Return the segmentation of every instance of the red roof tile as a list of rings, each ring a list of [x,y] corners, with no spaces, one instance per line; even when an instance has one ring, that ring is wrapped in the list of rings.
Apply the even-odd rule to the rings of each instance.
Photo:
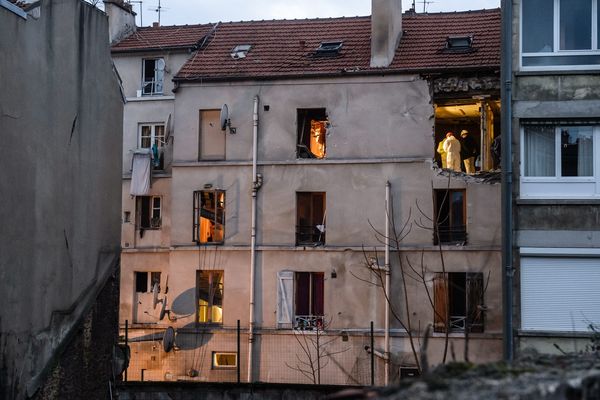
[[[214,24],[201,24],[198,25],[164,26],[154,27],[139,27],[134,33],[112,46],[111,52],[116,53],[155,50],[162,50],[183,49],[192,48],[208,34],[212,28]]]
[[[499,68],[500,62],[500,9],[429,14],[403,14],[403,27],[404,33],[392,64],[386,68],[370,68],[370,17],[293,20],[256,21],[221,23],[202,49],[196,52],[177,74],[175,80],[269,79],[279,77],[307,77],[311,76],[404,71],[428,71]],[[473,51],[461,53],[445,51],[446,37],[455,35],[473,35]],[[322,41],[343,40],[343,46],[338,56],[315,56],[315,50]],[[230,54],[232,49],[239,44],[252,44],[246,58],[233,59]]]

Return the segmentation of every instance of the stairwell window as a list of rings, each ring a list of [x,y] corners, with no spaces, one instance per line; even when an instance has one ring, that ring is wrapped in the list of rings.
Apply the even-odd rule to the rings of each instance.
[[[163,95],[163,86],[165,66],[165,62],[163,58],[149,58],[147,59],[143,59],[142,64],[142,95],[146,96],[159,95]]]
[[[205,324],[221,324],[223,321],[223,299],[224,291],[223,280],[224,272],[221,270],[198,270],[196,277],[197,317],[197,322]]]
[[[464,332],[466,328],[471,332],[484,332],[484,289],[483,273],[448,272],[450,273],[436,273],[433,280],[434,306],[434,332],[445,332],[447,328],[451,332]]]
[[[221,190],[203,190],[194,192],[194,215],[193,238],[194,242],[201,244],[223,244],[224,240],[225,210],[225,191]]]

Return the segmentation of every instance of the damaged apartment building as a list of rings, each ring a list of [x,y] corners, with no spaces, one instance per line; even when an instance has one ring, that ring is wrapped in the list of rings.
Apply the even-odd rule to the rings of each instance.
[[[134,18],[127,3],[104,1],[111,21],[125,21],[125,34],[114,27],[112,55],[124,85],[127,102],[124,112],[122,250],[120,324],[132,350],[127,380],[218,381],[244,381],[349,384],[368,384],[371,352],[376,353],[376,384],[385,384],[420,369],[418,354],[427,326],[433,326],[427,350],[431,364],[455,357],[480,362],[502,358],[500,239],[500,187],[493,145],[499,136],[500,13],[499,9],[435,14],[402,13],[400,0],[372,0],[372,17],[232,22],[197,25],[140,27],[129,33]],[[450,131],[458,141],[463,130],[468,132],[473,150],[472,171],[443,169],[438,146]],[[371,321],[375,331],[374,350],[369,342]],[[308,343],[319,350],[318,355],[305,350]],[[237,345],[237,323],[241,326],[240,350]]]

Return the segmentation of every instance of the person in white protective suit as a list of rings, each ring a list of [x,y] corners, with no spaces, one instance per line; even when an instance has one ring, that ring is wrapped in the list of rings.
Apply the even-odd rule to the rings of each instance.
[[[460,154],[461,150],[461,145],[458,139],[455,138],[453,132],[447,132],[443,147],[446,154],[447,164],[447,168],[453,170],[457,172],[461,172],[461,158]]]

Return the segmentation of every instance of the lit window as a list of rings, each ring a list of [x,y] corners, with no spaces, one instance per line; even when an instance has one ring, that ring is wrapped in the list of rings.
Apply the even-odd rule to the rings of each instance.
[[[137,218],[137,226],[140,231],[146,230],[159,229],[161,228],[161,197],[157,196],[137,196],[136,200]]]
[[[434,212],[435,221],[434,228],[434,244],[442,243],[443,244],[463,244],[467,242],[466,223],[466,209],[465,190],[444,189],[434,190],[435,197]]]
[[[523,67],[533,69],[543,67],[551,67],[551,69],[570,69],[574,66],[583,66],[597,68],[600,63],[600,55],[597,51],[600,47],[600,30],[597,30],[600,12],[598,0],[523,0],[521,14],[522,38],[521,42]]]
[[[298,136],[297,147],[297,158],[316,158],[321,159],[326,157],[326,143],[327,129],[329,124],[327,119],[326,110],[323,108],[318,108],[314,109],[297,109]]]
[[[452,272],[448,273],[436,273],[433,280],[434,308],[434,332],[445,332],[448,327],[450,331],[464,331],[467,327],[470,332],[483,332],[484,328],[484,285],[482,273],[465,273]]]
[[[164,79],[165,63],[163,58],[154,58],[152,59],[143,59],[142,63],[143,67],[142,75],[142,95],[163,95],[163,83]]]
[[[225,206],[225,191],[219,190],[194,191],[194,241],[201,244],[222,244],[224,240]]]
[[[297,192],[297,211],[296,242],[297,245],[320,245],[325,244],[325,218],[326,214],[325,201],[325,193],[321,192]]]
[[[212,369],[231,369],[237,367],[237,353],[231,352],[212,352]]]
[[[197,322],[202,323],[223,323],[223,271],[211,270],[201,270],[197,272],[197,282],[196,286],[197,290]]]

